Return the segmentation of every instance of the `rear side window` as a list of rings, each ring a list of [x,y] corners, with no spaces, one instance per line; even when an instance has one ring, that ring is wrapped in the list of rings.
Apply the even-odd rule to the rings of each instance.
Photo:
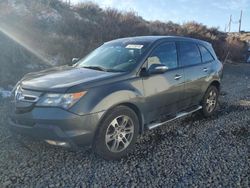
[[[153,64],[162,64],[166,65],[169,69],[173,69],[178,67],[177,56],[177,52],[175,42],[169,42],[167,43],[161,44],[160,46],[156,47],[156,48],[152,53],[148,59],[148,67]]]
[[[199,45],[200,50],[202,57],[202,61],[205,62],[210,62],[214,60],[214,59],[210,52],[203,46]]]
[[[182,67],[183,66],[187,66],[199,64],[202,62],[200,52],[197,45],[195,43],[189,42],[180,42],[179,45],[179,61]]]

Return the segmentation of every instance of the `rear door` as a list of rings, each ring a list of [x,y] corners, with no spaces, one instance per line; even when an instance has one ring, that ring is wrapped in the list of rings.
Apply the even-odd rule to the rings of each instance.
[[[198,105],[203,97],[205,84],[210,74],[211,70],[211,61],[214,61],[213,56],[209,53],[205,47],[201,45],[197,45],[196,43],[192,42],[178,42],[178,52],[179,62],[184,71],[185,81],[185,94],[183,95],[183,99],[182,108],[186,108],[191,106]]]
[[[143,79],[145,98],[147,106],[148,112],[148,117],[145,117],[149,120],[155,120],[159,118],[164,118],[164,116],[172,114],[176,112],[178,108],[179,104],[179,100],[184,91],[184,85],[183,70],[178,66],[177,55],[177,50],[175,42],[165,42],[156,47],[148,58],[147,63],[147,69],[153,64],[163,64],[169,68],[165,73],[161,74],[156,74],[145,77]]]

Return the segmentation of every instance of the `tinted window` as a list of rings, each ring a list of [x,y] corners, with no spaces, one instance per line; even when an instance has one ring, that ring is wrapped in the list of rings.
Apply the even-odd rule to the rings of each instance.
[[[210,52],[204,47],[200,45],[199,46],[202,57],[202,61],[205,62],[209,62],[214,60],[214,59]]]
[[[152,64],[163,64],[167,66],[170,69],[176,68],[178,66],[177,59],[177,53],[176,46],[174,42],[170,42],[161,45],[156,48],[148,59],[148,66],[150,66]]]
[[[181,65],[184,66],[193,65],[201,63],[201,59],[200,52],[196,44],[195,43],[187,42],[180,42],[179,45],[179,60]]]

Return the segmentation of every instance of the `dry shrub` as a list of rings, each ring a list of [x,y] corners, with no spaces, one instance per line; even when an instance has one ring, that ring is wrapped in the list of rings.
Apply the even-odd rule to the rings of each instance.
[[[93,49],[107,41],[118,38],[125,37],[149,35],[169,35],[186,36],[204,40],[210,42],[213,46],[219,58],[223,61],[230,50],[230,59],[234,61],[240,61],[243,57],[245,48],[245,44],[235,37],[233,38],[215,28],[210,28],[202,24],[195,22],[188,22],[182,25],[171,22],[167,22],[155,21],[151,22],[145,20],[134,12],[122,12],[112,8],[102,9],[96,4],[91,2],[81,3],[73,7],[58,0],[21,0],[15,1],[27,7],[29,14],[21,16],[17,13],[15,9],[8,5],[8,1],[0,0],[0,24],[4,22],[9,23],[13,30],[28,35],[23,38],[28,38],[31,44],[45,53],[52,59],[55,57],[60,57],[60,64],[64,64],[69,61],[74,57],[81,57],[85,55]],[[11,52],[5,50],[0,51],[0,63],[5,62],[7,57],[10,69],[19,61],[32,64],[33,58],[30,58],[26,55],[22,55],[29,53],[22,48],[19,48],[17,43],[12,41],[12,45],[17,47],[8,48]],[[55,22],[39,19],[37,15],[41,12],[51,12],[59,13],[61,19]],[[8,46],[11,40],[1,39],[4,35],[0,35],[1,46]],[[10,54],[15,57],[10,58]],[[29,72],[28,68],[26,71]]]
[[[229,53],[229,59],[236,62],[240,62],[244,61],[244,58],[243,54],[246,54],[246,44],[241,41],[239,37],[229,36],[226,39],[226,45],[227,43],[226,47]]]

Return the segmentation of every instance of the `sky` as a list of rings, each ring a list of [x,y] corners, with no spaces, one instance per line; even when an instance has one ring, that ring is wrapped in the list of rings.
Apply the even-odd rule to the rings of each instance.
[[[195,21],[207,25],[211,27],[219,27],[220,30],[224,31],[226,24],[228,25],[230,16],[231,14],[233,21],[231,31],[238,31],[240,14],[241,10],[243,10],[242,29],[246,31],[250,31],[250,0],[93,0],[91,1],[98,4],[103,8],[109,8],[107,7],[115,8],[122,11],[134,11],[140,16],[149,21],[158,20],[165,22],[170,21],[181,24],[190,21]],[[76,3],[90,1],[90,0],[71,0],[72,3]]]

